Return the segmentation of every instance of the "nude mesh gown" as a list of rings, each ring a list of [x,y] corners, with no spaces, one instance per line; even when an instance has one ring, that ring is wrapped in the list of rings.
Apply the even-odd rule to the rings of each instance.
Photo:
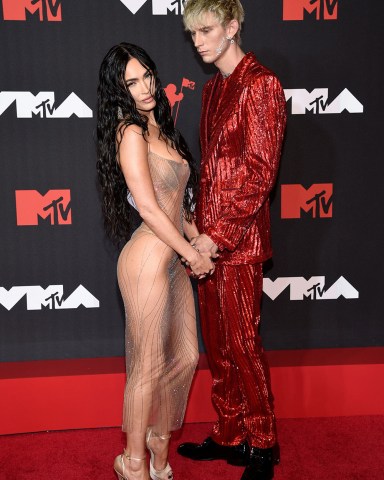
[[[190,281],[176,253],[153,233],[144,222],[137,229],[123,249],[118,260],[117,271],[120,290],[124,301],[126,320],[126,363],[127,379],[124,397],[123,420],[123,430],[127,432],[144,432],[149,425],[157,434],[163,434],[181,427],[184,416],[188,394],[198,357],[194,299]],[[182,234],[182,206],[184,194],[190,171],[188,164],[167,159],[149,151],[148,161],[156,197],[160,207],[172,221]]]

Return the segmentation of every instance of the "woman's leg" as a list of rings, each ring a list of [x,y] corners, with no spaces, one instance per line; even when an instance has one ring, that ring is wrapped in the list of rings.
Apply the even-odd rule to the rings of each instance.
[[[154,466],[158,471],[166,467],[168,455],[169,432],[181,428],[184,418],[190,387],[198,360],[199,355],[197,338],[195,305],[191,283],[182,265],[177,261],[172,264],[169,273],[169,305],[168,316],[163,326],[164,342],[164,357],[165,361],[164,370],[159,383],[159,410],[155,422],[152,426],[154,434],[149,443],[155,455]]]
[[[162,323],[168,308],[168,300],[169,284],[166,273],[166,269],[162,267],[161,260],[164,256],[159,248],[159,241],[152,235],[146,242],[144,237],[135,238],[123,250],[118,261],[118,277],[120,290],[124,301],[126,317],[126,345],[127,379],[124,396],[123,423],[123,429],[127,434],[127,444],[126,449],[127,455],[137,458],[144,458],[146,451],[145,442],[147,429],[158,403],[158,384],[164,370],[164,363]],[[130,460],[127,466],[132,474],[146,472],[145,462]]]

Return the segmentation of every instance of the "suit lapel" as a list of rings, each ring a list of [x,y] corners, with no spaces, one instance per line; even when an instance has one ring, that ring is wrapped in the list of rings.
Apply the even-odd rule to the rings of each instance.
[[[205,109],[204,122],[205,148],[204,149],[206,158],[210,158],[212,152],[217,145],[219,136],[223,129],[223,127],[232,113],[236,105],[238,105],[240,97],[244,87],[243,79],[247,72],[249,64],[256,61],[255,57],[252,53],[248,53],[236,68],[230,77],[226,80],[227,84],[224,93],[216,104],[212,100],[213,95],[221,74],[216,74],[207,102],[207,108]],[[214,124],[209,128],[209,116],[214,120]],[[217,111],[213,116],[208,114],[212,109]],[[208,131],[212,131],[209,139],[208,137]]]
[[[209,126],[210,112],[214,105],[212,105],[212,99],[216,90],[219,79],[219,77],[217,73],[213,79],[213,84],[209,90],[208,94],[205,95],[202,107],[201,128],[200,134],[202,152],[204,157],[209,144],[209,140],[208,136],[210,128]]]

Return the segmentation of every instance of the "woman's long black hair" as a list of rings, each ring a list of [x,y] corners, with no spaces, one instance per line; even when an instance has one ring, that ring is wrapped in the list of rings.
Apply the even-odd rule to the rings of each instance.
[[[125,71],[127,63],[133,58],[137,59],[144,68],[151,72],[155,86],[155,94],[156,106],[154,110],[155,119],[159,127],[161,136],[168,141],[189,164],[191,172],[184,197],[183,206],[187,221],[191,221],[197,186],[197,173],[192,156],[184,139],[174,125],[169,102],[158,78],[156,65],[143,49],[135,45],[127,43],[120,43],[109,50],[100,67],[98,93],[97,140],[97,169],[102,195],[102,206],[106,229],[113,242],[119,245],[129,239],[131,233],[130,228],[130,208],[127,200],[128,188],[117,160],[119,145],[117,128],[121,134],[127,126],[133,124],[141,126],[143,137],[148,131],[147,118],[140,114],[125,82]]]

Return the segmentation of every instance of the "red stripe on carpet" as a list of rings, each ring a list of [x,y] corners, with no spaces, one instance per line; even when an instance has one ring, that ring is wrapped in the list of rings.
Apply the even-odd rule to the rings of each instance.
[[[111,358],[8,363],[0,365],[0,434],[4,434],[51,430],[61,430],[117,426],[121,424],[122,402],[125,379],[123,357]],[[277,418],[366,415],[384,415],[384,383],[378,380],[384,377],[384,348],[357,348],[307,351],[269,352],[272,381]],[[186,416],[186,422],[193,423],[215,421],[216,415],[210,400],[211,378],[209,370],[205,367],[206,359],[203,355],[192,386]],[[25,401],[25,392],[28,392],[28,402]]]
[[[384,444],[384,416],[377,417],[359,417],[288,419],[278,421],[279,439],[281,447],[281,463],[275,470],[275,480],[382,480],[384,470],[384,458],[382,451]],[[124,436],[118,428],[101,429],[0,436],[0,480],[109,480],[116,479],[112,467],[114,457],[121,452],[124,445]],[[206,462],[194,462],[177,455],[176,448],[179,443],[185,441],[200,441],[210,433],[211,424],[187,424],[182,431],[174,434],[171,444],[170,455],[170,462],[174,470],[175,480],[240,480],[243,468],[228,466],[224,461]]]

